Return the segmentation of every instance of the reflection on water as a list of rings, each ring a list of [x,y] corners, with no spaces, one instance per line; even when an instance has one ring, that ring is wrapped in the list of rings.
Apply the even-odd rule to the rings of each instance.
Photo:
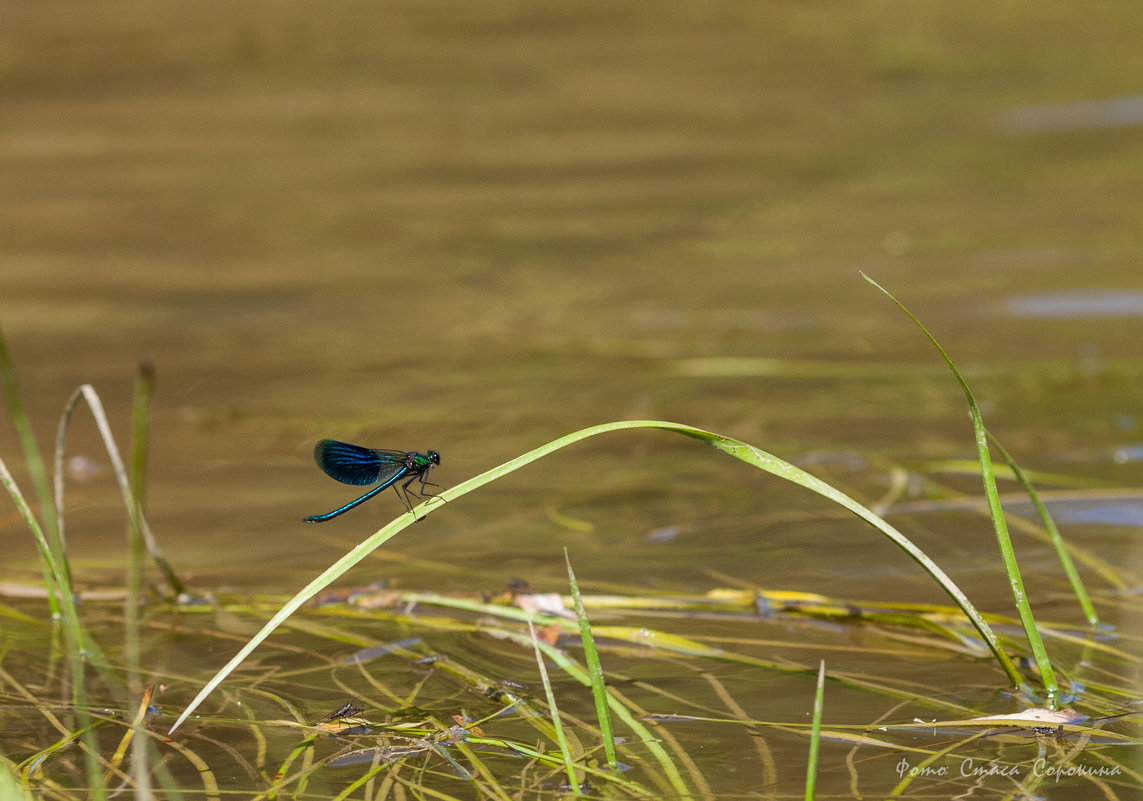
[[[1065,523],[1113,525],[1143,528],[1143,499],[1125,499],[1121,501],[1104,499],[1098,501],[1076,502],[1052,504],[1050,510],[1056,522]]]
[[[1045,293],[1009,298],[1005,303],[1008,313],[1016,317],[1039,318],[1083,318],[1134,317],[1143,316],[1143,292],[1117,291],[1099,291],[1078,289],[1067,292]]]
[[[1075,130],[1127,127],[1143,125],[1143,96],[1128,96],[1089,101],[1028,106],[1011,109],[1004,114],[1003,123],[1006,128],[1016,133],[1031,134]]]

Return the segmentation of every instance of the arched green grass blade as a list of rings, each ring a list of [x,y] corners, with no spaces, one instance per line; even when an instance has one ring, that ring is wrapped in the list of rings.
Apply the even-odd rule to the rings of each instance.
[[[438,494],[388,524],[343,556],[288,601],[199,692],[175,722],[170,731],[176,730],[213,690],[262,642],[297,609],[410,524],[444,505],[486,484],[567,446],[594,436],[615,431],[644,428],[664,430],[700,440],[727,454],[779,477],[804,487],[837,503],[872,525],[920,564],[941,586],[966,615],[994,655],[1014,686],[1021,683],[1020,674],[989,625],[964,594],[943,570],[906,537],[875,513],[843,493],[799,468],[773,455],[738,440],[686,425],[663,421],[636,420],[607,423],[589,427],[557,439]]]

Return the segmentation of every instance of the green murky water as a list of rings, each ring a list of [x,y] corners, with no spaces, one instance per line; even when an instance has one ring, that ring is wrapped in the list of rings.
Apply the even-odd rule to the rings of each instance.
[[[970,376],[990,426],[1026,467],[1128,488],[1141,486],[1143,275],[1139,270],[1140,129],[1131,116],[1143,16],[1132,3],[1046,11],[1032,4],[857,3],[842,7],[752,3],[538,6],[528,3],[340,5],[187,3],[89,6],[7,3],[0,59],[0,312],[41,443],[50,443],[59,409],[76,384],[93,382],[125,438],[133,364],[146,354],[159,368],[147,514],[169,557],[195,587],[291,593],[400,509],[392,494],[318,528],[299,521],[354,497],[314,468],[309,449],[322,436],[443,454],[434,478],[448,486],[583,425],[628,418],[670,419],[738,437],[818,471],[864,500],[887,494],[893,464],[920,470],[976,495],[977,481],[936,473],[931,460],[974,457],[961,394],[919,332],[857,274],[865,270],[912,307]],[[516,577],[548,592],[565,589],[564,545],[586,591],[655,594],[740,586],[823,592],[837,598],[943,603],[941,592],[886,542],[818,500],[692,442],[657,432],[626,432],[585,442],[451,504],[397,538],[353,573],[354,582],[453,593],[496,592]],[[71,452],[94,462],[95,474],[71,486],[67,528],[80,575],[101,586],[119,582],[124,516],[93,426],[81,416]],[[1009,614],[1010,602],[987,521],[961,508],[894,518],[986,609]],[[1139,502],[1127,493],[1065,513],[1065,534],[1135,576]],[[845,668],[917,680],[985,706],[1003,682],[991,667],[929,654],[917,664],[859,654]],[[766,720],[801,719],[813,698],[808,679],[752,674],[734,666],[717,677],[759,701],[748,713]],[[719,797],[759,791],[753,748],[714,728],[706,770]],[[1052,620],[1079,621],[1045,546],[1020,540],[1030,592]],[[200,670],[167,698],[186,698],[234,649],[187,636],[153,654]],[[0,518],[6,579],[35,579],[34,547],[15,515]],[[656,662],[649,680],[686,698],[713,692],[689,668],[668,676]],[[787,792],[800,792],[802,740],[775,747]],[[839,716],[865,723],[883,711],[862,696],[828,699]],[[676,634],[733,639],[741,625],[694,620]],[[829,649],[856,635],[843,628],[803,635]],[[864,778],[881,789],[897,781],[887,761]],[[8,427],[0,438],[6,461],[18,452]],[[1116,606],[1106,622],[1131,629]]]

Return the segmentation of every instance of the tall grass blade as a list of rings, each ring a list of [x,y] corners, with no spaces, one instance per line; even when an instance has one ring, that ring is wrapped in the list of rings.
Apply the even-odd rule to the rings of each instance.
[[[815,690],[815,698],[812,719],[810,747],[807,766],[805,797],[806,801],[813,801],[815,795],[819,749],[821,736],[821,721],[824,704],[825,661],[821,660]]]
[[[0,389],[2,393],[23,451],[26,467],[36,490],[43,520],[42,531],[57,562],[55,571],[45,562],[41,563],[44,574],[45,586],[56,591],[49,593],[49,605],[53,618],[59,618],[62,612],[55,592],[70,592],[71,583],[68,564],[62,557],[62,549],[58,541],[58,529],[55,508],[52,503],[51,486],[42,457],[28,418],[23,408],[14,368],[3,332],[0,327]],[[67,579],[62,586],[57,583],[57,573],[62,570]]]
[[[127,591],[124,604],[125,654],[128,686],[133,697],[139,697],[142,690],[142,681],[139,674],[140,662],[140,651],[139,628],[141,595],[143,590],[143,562],[145,547],[139,522],[143,516],[144,482],[146,460],[148,403],[153,389],[153,371],[142,367],[136,380],[133,394],[130,483],[135,513],[128,515],[127,572]]]
[[[529,620],[528,627],[534,650],[541,681],[546,696],[553,728],[571,790],[575,796],[582,796],[582,791],[577,777],[575,761],[571,753],[563,727],[557,703],[533,624]]]
[[[149,429],[150,403],[155,391],[156,374],[154,364],[148,360],[144,360],[139,363],[133,394],[130,475],[130,482],[136,501],[141,510],[145,506],[146,496],[146,467],[149,448]]]
[[[132,697],[140,699],[139,708],[134,721],[122,745],[130,744],[132,756],[131,765],[137,799],[148,799],[151,793],[151,782],[149,741],[145,738],[130,736],[142,723],[154,689],[153,684],[144,691],[141,673],[141,645],[139,629],[143,588],[145,544],[140,523],[143,518],[145,490],[145,470],[147,458],[149,405],[154,389],[154,366],[144,360],[140,365],[133,392],[130,480],[135,512],[129,515],[127,558],[127,591],[124,604],[125,656],[128,687]]]
[[[34,515],[23,494],[11,474],[4,460],[0,457],[0,482],[7,490],[20,514],[31,531],[48,575],[49,596],[57,599],[65,621],[75,618],[75,606],[68,575],[61,560],[54,551],[39,521]]]
[[[584,650],[584,658],[591,684],[603,746],[609,767],[614,770],[618,768],[618,763],[605,683],[604,674],[581,594],[570,561],[566,547],[564,551],[574,608]]]
[[[1016,607],[1030,647],[1037,664],[1046,694],[1046,704],[1053,708],[1058,694],[1058,687],[1053,670],[1030,607],[1000,501],[988,445],[988,437],[979,408],[966,381],[954,363],[935,338],[925,327],[902,303],[870,277],[862,273],[863,278],[883,293],[914,322],[943,358],[964,393],[972,419],[984,487],[997,540],[1013,594]]]
[[[55,526],[56,522],[51,501],[52,496],[51,487],[42,457],[28,418],[23,408],[14,368],[3,332],[0,327],[0,388],[2,392],[23,450],[26,466],[34,484],[41,507],[44,520],[44,528],[50,532]]]
[[[137,502],[143,544],[165,579],[171,594],[176,598],[186,594],[185,587],[161,551],[158,542],[146,521],[145,509],[146,497],[146,467],[149,448],[149,414],[150,402],[155,390],[156,373],[153,363],[144,359],[140,363],[135,387],[132,418],[132,441],[130,483]]]
[[[1010,468],[1014,476],[1028,495],[1038,514],[1071,585],[1074,593],[1089,624],[1094,627],[1101,625],[1099,617],[1067,547],[1052,517],[1043,503],[1028,477],[998,440],[989,432],[989,440]]]

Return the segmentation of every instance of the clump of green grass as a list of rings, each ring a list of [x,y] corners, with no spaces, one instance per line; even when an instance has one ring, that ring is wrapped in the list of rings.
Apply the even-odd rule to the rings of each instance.
[[[133,435],[132,481],[129,477],[100,398],[90,384],[79,387],[68,401],[59,421],[51,481],[24,408],[6,340],[0,330],[0,389],[21,444],[25,463],[37,493],[39,513],[37,517],[4,461],[0,458],[0,482],[5,486],[38,546],[52,620],[59,620],[64,634],[64,653],[68,663],[73,724],[56,717],[51,718],[67,742],[77,737],[85,755],[86,774],[93,798],[103,798],[109,772],[118,771],[130,733],[109,762],[103,761],[95,734],[101,723],[89,713],[87,666],[94,666],[104,684],[114,694],[122,693],[122,681],[80,619],[65,537],[65,497],[64,464],[68,432],[75,409],[82,400],[92,412],[122,494],[128,521],[128,589],[124,607],[128,686],[134,699],[149,697],[140,680],[138,608],[142,583],[144,546],[153,555],[176,594],[184,589],[163,556],[143,517],[142,496],[146,433],[146,408],[153,386],[153,368],[142,369],[137,383]],[[136,737],[133,748],[136,790],[146,796],[150,786],[149,756]],[[133,725],[137,732],[143,723],[140,717]]]

